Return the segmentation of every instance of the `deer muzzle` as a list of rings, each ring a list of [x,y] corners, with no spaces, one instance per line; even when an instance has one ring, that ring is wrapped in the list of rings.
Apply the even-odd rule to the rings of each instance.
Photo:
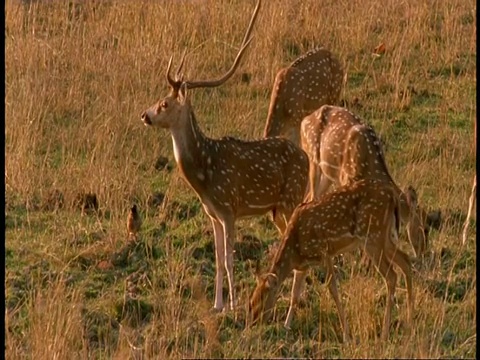
[[[141,116],[141,119],[143,123],[147,126],[152,124],[151,120],[147,112],[145,111],[144,111]]]

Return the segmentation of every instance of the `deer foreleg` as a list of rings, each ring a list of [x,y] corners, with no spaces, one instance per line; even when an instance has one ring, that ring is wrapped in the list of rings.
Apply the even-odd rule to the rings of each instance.
[[[294,270],[294,277],[292,287],[290,305],[285,322],[284,326],[288,329],[290,328],[291,321],[293,317],[293,308],[297,305],[299,297],[303,289],[303,285],[304,285],[307,272],[303,271]]]
[[[381,339],[384,341],[388,340],[390,330],[391,318],[391,312],[394,302],[394,298],[397,276],[392,267],[392,264],[387,260],[386,256],[381,249],[372,244],[367,243],[366,248],[367,253],[371,258],[376,266],[379,273],[381,274],[385,281],[387,286],[387,296],[386,307],[384,317],[383,327],[381,335]]]
[[[234,279],[233,268],[233,257],[235,236],[234,219],[229,219],[223,222],[224,234],[224,265],[226,270],[229,288],[230,309],[234,309],[236,304],[235,297]]]
[[[225,261],[224,233],[224,231],[221,221],[220,223],[217,219],[211,218],[213,226],[215,241],[216,270],[215,285],[215,296],[214,309],[218,311],[223,310],[223,281]]]
[[[327,257],[326,261],[327,269],[327,280],[329,291],[336,305],[340,320],[343,332],[343,341],[347,343],[350,339],[350,331],[348,323],[343,306],[342,306],[338,292],[336,275],[333,263],[331,258]]]

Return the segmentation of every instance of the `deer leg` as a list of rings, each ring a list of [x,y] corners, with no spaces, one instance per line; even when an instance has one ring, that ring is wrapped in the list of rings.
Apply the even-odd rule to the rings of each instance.
[[[314,191],[314,199],[317,200],[322,196],[320,195],[327,193],[332,184],[332,182],[326,175],[322,173],[320,176],[319,174],[320,180]],[[320,170],[321,169],[317,170],[320,171]]]
[[[316,192],[315,190],[319,185],[321,173],[321,171],[318,165],[317,165],[312,161],[310,161],[309,168],[309,192],[308,197],[306,197],[307,201],[311,201],[315,200],[315,196]]]
[[[336,305],[342,327],[343,333],[343,338],[344,342],[350,341],[350,331],[347,319],[346,318],[343,306],[342,306],[338,292],[336,275],[333,263],[331,258],[327,257],[326,261],[327,267],[327,281],[329,290],[332,297]]]
[[[396,285],[397,278],[396,274],[389,263],[383,259],[379,265],[378,269],[385,279],[387,286],[387,303],[385,311],[384,321],[381,339],[384,341],[388,340],[390,328],[391,320],[391,314],[392,308],[394,304],[394,297]]]
[[[286,319],[284,325],[287,329],[291,329],[290,328],[291,321],[293,317],[293,308],[297,305],[299,297],[303,289],[304,284],[307,273],[307,271],[294,270],[294,277],[292,287],[290,304]]]
[[[366,250],[369,255],[372,259],[379,273],[381,274],[385,281],[387,286],[387,300],[385,312],[382,332],[381,337],[382,341],[386,341],[389,335],[391,319],[391,312],[394,302],[394,296],[396,284],[397,276],[392,267],[392,264],[388,262],[382,250],[374,249],[372,245],[367,243]]]
[[[224,309],[223,300],[223,283],[225,260],[224,237],[224,232],[222,224],[217,219],[211,218],[213,226],[215,242],[216,269],[215,284],[215,295],[214,308],[216,311],[220,311]]]
[[[284,207],[290,202],[286,201],[282,201],[284,202],[281,202],[282,205],[279,209],[278,206],[274,212],[274,221],[278,230],[279,230],[280,234],[283,235],[288,225],[289,220],[291,217],[295,208],[295,205],[293,208],[289,207]]]
[[[224,235],[224,265],[226,270],[229,288],[230,309],[233,310],[236,304],[235,301],[235,290],[234,286],[233,265],[233,258],[235,235],[235,226],[233,218],[229,218],[223,221]]]
[[[284,210],[282,209],[278,209],[278,208],[274,210],[273,215],[273,220],[280,234],[284,233],[286,229],[288,221]]]
[[[400,268],[404,275],[406,280],[407,296],[407,314],[408,322],[411,328],[413,325],[414,297],[413,291],[412,278],[411,263],[408,255],[399,249],[390,241],[390,244],[385,247],[386,254],[390,261],[396,264]]]
[[[301,147],[301,143],[300,126],[294,126],[296,127],[292,127],[287,136],[289,140],[293,142],[296,146]]]

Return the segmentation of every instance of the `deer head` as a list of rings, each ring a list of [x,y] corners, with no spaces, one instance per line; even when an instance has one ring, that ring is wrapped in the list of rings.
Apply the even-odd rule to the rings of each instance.
[[[418,256],[423,255],[428,245],[428,239],[429,227],[426,223],[426,219],[422,219],[418,206],[418,197],[416,191],[412,186],[408,186],[401,195],[401,197],[405,197],[406,203],[410,210],[409,215],[409,220],[407,224],[407,231],[409,239],[411,239],[415,254]]]
[[[170,75],[173,56],[170,59],[167,67],[166,78],[170,88],[169,94],[165,97],[161,99],[154,105],[142,113],[141,118],[144,124],[164,128],[172,128],[189,116],[181,116],[185,113],[185,109],[189,109],[190,105],[187,99],[186,93],[187,89],[214,87],[220,86],[228,80],[234,74],[247,47],[250,43],[252,39],[251,34],[261,4],[260,0],[258,1],[238,53],[232,66],[222,77],[214,80],[196,81],[184,81],[181,72],[185,58],[185,52],[183,55],[174,80]]]
[[[258,321],[262,321],[266,322],[270,320],[272,316],[272,309],[275,303],[277,294],[278,280],[277,276],[273,273],[270,273],[259,275],[257,269],[256,280],[257,285],[250,299],[249,306],[249,313],[253,324]]]

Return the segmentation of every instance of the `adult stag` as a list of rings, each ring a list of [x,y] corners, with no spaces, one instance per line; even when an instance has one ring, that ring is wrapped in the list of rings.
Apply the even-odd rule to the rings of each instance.
[[[396,246],[398,234],[399,218],[398,198],[394,189],[386,182],[368,179],[364,179],[339,188],[333,192],[323,195],[320,201],[300,205],[293,214],[274,260],[268,272],[257,277],[257,285],[250,299],[249,308],[250,320],[254,323],[260,320],[266,321],[270,318],[281,285],[290,273],[294,272],[290,305],[285,322],[285,327],[289,328],[293,315],[293,310],[303,289],[308,268],[314,265],[326,266],[328,287],[337,308],[343,332],[344,342],[350,339],[350,331],[337,289],[333,258],[340,254],[362,248],[371,259],[386,282],[388,293],[382,335],[385,341],[388,337],[391,320],[391,311],[394,301],[397,277],[392,265],[397,265],[405,275],[407,292],[408,318],[411,325],[414,305],[411,264],[408,256]]]
[[[429,227],[428,217],[423,216],[424,212],[417,205],[417,194],[413,187],[409,186],[403,191],[397,186],[389,173],[379,139],[371,127],[363,123],[359,117],[342,107],[326,105],[304,118],[301,125],[301,134],[302,148],[307,152],[310,162],[310,199],[317,199],[329,190],[332,184],[344,185],[354,181],[367,178],[381,180],[391,184],[400,199],[400,215],[402,222],[406,224],[408,238],[417,256],[423,255],[427,247]]]
[[[227,275],[231,309],[235,304],[233,265],[233,247],[235,236],[235,221],[242,217],[266,214],[271,211],[276,225],[280,232],[284,231],[289,219],[295,208],[304,198],[308,181],[308,158],[304,151],[298,148],[288,140],[280,138],[272,138],[253,141],[245,141],[228,137],[220,139],[206,137],[199,127],[191,104],[187,96],[187,89],[214,87],[222,85],[233,75],[238,66],[244,52],[251,40],[250,35],[262,1],[259,0],[254,11],[239,51],[231,68],[220,79],[201,81],[182,80],[178,78],[184,59],[183,57],[175,80],[170,77],[171,58],[168,65],[166,75],[171,92],[142,114],[142,121],[147,125],[168,129],[172,135],[174,155],[179,169],[184,178],[199,197],[205,211],[212,221],[215,241],[216,267],[215,294],[214,308],[221,311],[224,307],[222,286],[225,270]]]
[[[330,51],[324,48],[318,48],[308,52],[297,59],[289,66],[280,70],[276,76],[272,92],[264,134],[265,137],[284,136],[293,141],[296,145],[300,146],[300,125],[303,118],[325,104],[334,104],[338,102],[342,87],[344,74],[341,63]]]

